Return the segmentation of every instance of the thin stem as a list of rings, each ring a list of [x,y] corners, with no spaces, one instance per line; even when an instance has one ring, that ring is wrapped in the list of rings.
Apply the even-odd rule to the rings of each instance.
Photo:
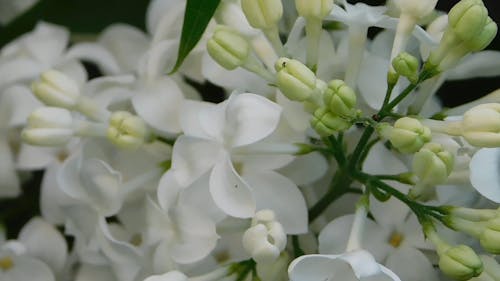
[[[390,101],[391,96],[396,84],[388,83],[388,87],[385,95],[383,104],[382,108],[386,107],[387,105]]]
[[[284,47],[279,36],[279,31],[277,26],[273,26],[275,27],[269,29],[263,30],[263,32],[266,37],[273,47],[278,56],[283,57],[287,56],[286,55]]]
[[[298,235],[293,235],[292,238],[292,242],[294,254],[295,258],[299,257],[305,254],[303,250],[301,249]]]
[[[371,137],[375,130],[374,127],[370,126],[365,129],[365,130],[358,143],[354,151],[349,160],[348,169],[350,172],[354,172],[354,169],[359,165],[358,163],[360,160],[363,154],[363,152]]]

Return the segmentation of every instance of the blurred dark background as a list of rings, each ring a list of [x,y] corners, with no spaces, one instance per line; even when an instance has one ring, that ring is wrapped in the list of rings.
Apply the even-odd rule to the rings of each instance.
[[[41,0],[29,10],[5,26],[0,25],[0,48],[8,42],[22,34],[31,30],[38,21],[42,20],[66,26],[70,29],[72,33],[87,35],[97,34],[107,26],[113,23],[120,22],[130,24],[145,30],[145,13],[150,0]],[[39,213],[39,186],[43,173],[40,171],[33,174],[23,187],[24,192],[19,198],[8,200],[0,200],[0,222],[8,226],[8,236],[12,238],[16,237],[18,230],[31,218]],[[500,88],[500,78],[484,78],[461,81],[447,82],[440,90],[438,94],[442,99],[445,105],[449,107],[469,101]],[[207,100],[217,101],[221,99],[221,89],[208,83],[201,85],[195,85],[198,90],[203,93]],[[500,3],[496,0],[483,0],[495,22],[500,23]],[[438,0],[438,9],[447,11],[459,0]],[[500,37],[499,35],[487,49],[500,50]],[[361,1],[373,5],[379,5],[385,2],[376,0]],[[98,71],[90,65],[89,68],[93,75],[98,75]]]

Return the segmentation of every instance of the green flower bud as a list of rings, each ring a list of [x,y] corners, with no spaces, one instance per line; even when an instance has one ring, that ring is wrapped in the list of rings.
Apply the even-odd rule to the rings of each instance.
[[[500,146],[500,103],[489,103],[487,104],[482,104],[472,108],[464,114],[462,122],[462,135],[469,144],[479,147],[496,147]]]
[[[496,255],[500,254],[500,217],[488,221],[486,227],[481,234],[479,239],[482,247],[487,251],[491,253]]]
[[[295,4],[299,15],[305,18],[309,18],[322,19],[329,14],[333,7],[333,0],[295,0]]]
[[[421,149],[423,145],[431,140],[431,132],[429,128],[425,126],[418,120],[414,118],[407,117],[403,117],[396,121],[393,128],[390,132],[389,139],[391,143],[395,148],[404,153],[414,153]]]
[[[223,26],[219,26],[215,31],[212,37],[207,44],[207,50],[211,57],[219,64],[226,69],[231,70],[243,65],[246,61],[250,54],[250,47],[248,41],[240,34],[235,30]]]
[[[414,174],[418,176],[420,182],[426,185],[431,186],[444,183],[447,179],[453,168],[454,164],[454,155],[445,150],[442,145],[435,143],[426,143],[414,156],[412,165]]]
[[[316,88],[316,76],[309,68],[297,60],[285,58],[280,58],[276,63],[275,67],[277,72],[277,86],[285,96],[291,100],[298,101],[304,101],[310,98]]]
[[[497,33],[497,28],[498,30],[497,24],[489,17],[488,17],[484,26],[481,32],[480,32],[470,40],[465,42],[465,43],[469,49],[473,52],[475,52],[480,51],[486,48],[492,41],[495,37]]]
[[[330,111],[342,116],[350,117],[354,117],[356,114],[355,105],[356,107],[357,98],[355,93],[353,89],[348,86],[343,80],[333,80],[329,82],[328,87],[323,96],[324,103],[328,107]]]
[[[150,135],[150,131],[145,123],[140,117],[132,115],[131,113],[124,111],[113,112],[109,122],[109,126],[107,130],[107,137],[111,142],[119,147],[127,149],[135,149],[139,147],[148,139]]]
[[[483,265],[481,260],[477,254],[469,247],[465,245],[458,245],[460,246],[451,247],[444,252],[445,253],[440,254],[439,265],[440,269],[448,276],[456,280],[465,281],[478,276],[482,273],[483,269]]]
[[[265,30],[271,28],[275,27],[277,23],[281,18],[283,13],[283,8],[281,0],[241,0],[241,6],[243,11],[248,21],[252,27]]]
[[[339,131],[343,131],[351,127],[351,122],[329,111],[328,108],[323,107],[318,109],[314,112],[311,122],[311,125],[316,131],[320,136],[329,136]]]
[[[448,15],[449,21],[449,26],[453,31],[454,34],[464,41],[468,41],[481,32],[486,22],[488,16],[488,12],[481,0],[462,0],[453,7],[450,11]]]
[[[417,83],[419,74],[418,75],[420,65],[418,59],[408,53],[404,52],[396,56],[392,61],[392,65],[395,71],[402,76],[406,77],[411,83]]]

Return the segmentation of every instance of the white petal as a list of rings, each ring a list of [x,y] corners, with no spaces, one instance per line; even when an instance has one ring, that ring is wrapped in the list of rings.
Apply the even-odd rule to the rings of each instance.
[[[275,212],[277,221],[282,225],[287,234],[298,234],[307,232],[308,228],[307,207],[303,195],[295,184],[289,179],[273,171],[263,171],[256,173],[246,173],[242,176],[252,188],[257,205],[257,210],[270,209]]]
[[[22,143],[20,147],[17,157],[17,167],[22,170],[33,170],[46,168],[50,164],[56,160],[57,154],[59,148],[47,147],[34,146]]]
[[[147,53],[142,57],[139,63],[138,70],[139,76],[140,76],[147,81],[153,81],[160,78],[165,76],[164,74],[172,69],[175,63],[176,56],[179,46],[178,40],[165,40],[159,42],[151,47]]]
[[[500,51],[493,51],[488,50],[472,54],[463,59],[458,65],[447,72],[446,75],[449,80],[455,80],[468,79],[482,77],[492,77],[500,75],[500,70],[498,66],[500,63]]]
[[[178,271],[171,271],[161,275],[157,275],[151,276],[143,280],[146,281],[188,281],[188,280],[187,276],[182,273]]]
[[[10,127],[14,127],[21,126],[25,124],[28,117],[37,107],[42,107],[42,103],[38,100],[35,97],[31,91],[27,86],[21,85],[18,85],[7,88],[2,94],[1,103],[8,103],[11,108],[11,114],[9,118],[8,125]]]
[[[181,136],[176,141],[174,145],[172,157],[172,170],[174,170],[177,181],[183,186],[187,186],[199,177],[211,169],[218,159],[222,149],[217,143],[201,139],[185,136]]]
[[[219,237],[216,232],[215,223],[207,216],[203,212],[203,210],[197,210],[192,207],[184,206],[180,206],[171,212],[172,220],[176,227],[179,231],[178,235],[179,239],[172,244],[171,253],[172,258],[178,263],[187,264],[199,261],[207,256],[215,247]]]
[[[16,172],[12,157],[12,153],[8,143],[4,136],[0,136],[0,198],[5,197],[14,197],[18,195],[21,191],[20,183]]]
[[[326,173],[329,166],[324,156],[318,152],[314,152],[306,155],[297,156],[290,164],[280,169],[280,173],[284,174],[289,178],[294,181],[294,183],[300,186],[303,185],[310,184],[320,179]]]
[[[4,1],[0,2],[0,23],[4,26],[11,22],[13,20],[27,11],[40,0],[19,0],[17,1]]]
[[[104,218],[99,218],[99,228],[101,232],[97,236],[100,246],[105,254],[112,262],[121,264],[126,263],[130,265],[140,265],[142,258],[140,252],[134,247],[130,244],[123,241],[117,240],[112,234],[107,223]]]
[[[40,204],[40,210],[42,215],[44,219],[51,223],[56,224],[63,224],[66,219],[66,215],[63,210],[63,206],[75,205],[78,201],[77,201],[70,197],[60,189],[57,179],[57,174],[61,166],[58,162],[56,162],[45,170],[41,185]]]
[[[24,47],[38,60],[47,66],[53,65],[54,63],[60,59],[61,55],[66,48],[69,38],[69,30],[62,26],[52,24],[44,22],[39,22],[36,26],[30,37],[26,39]]]
[[[132,103],[139,116],[145,119],[148,124],[155,129],[163,133],[172,134],[179,133],[181,130],[179,118],[179,112],[183,99],[183,95],[181,91],[174,81],[166,76],[153,82],[144,85],[138,89],[138,94],[132,98]]]
[[[389,64],[387,60],[381,57],[373,55],[365,55],[361,68],[358,80],[358,86],[362,97],[369,106],[374,109],[379,109],[383,102],[386,92],[387,87],[386,78],[389,68]]]
[[[7,271],[0,271],[0,280],[17,281],[33,280],[42,281],[56,281],[53,274],[47,265],[40,261],[26,256],[17,256],[11,258],[14,264],[13,268]]]
[[[124,72],[133,72],[138,66],[139,58],[143,55],[149,46],[149,38],[140,30],[132,26],[118,23],[119,24],[113,24],[107,27],[101,34],[98,42],[113,54],[123,73]]]
[[[121,73],[121,70],[116,59],[111,52],[98,43],[80,43],[75,45],[69,49],[65,56],[68,59],[75,59],[86,60],[97,64],[102,71],[107,74],[116,74]]]
[[[231,134],[231,138],[230,143],[233,147],[247,145],[258,141],[270,135],[276,129],[280,119],[281,111],[280,106],[263,97],[253,94],[240,94],[230,98],[226,111],[226,122],[225,133]]]
[[[100,266],[88,264],[82,264],[79,269],[75,279],[75,281],[117,281],[112,272],[108,266]]]
[[[240,177],[235,170],[228,155],[227,155],[217,163],[215,165],[210,176],[210,191],[214,200],[218,207],[231,216],[242,218],[252,217],[255,212],[256,206],[255,199],[249,186]]]
[[[354,216],[352,215],[348,215],[335,219],[323,228],[318,238],[319,244],[319,252],[323,254],[339,254],[345,251],[345,247],[349,238]],[[374,255],[377,260],[383,260],[387,254],[389,245],[386,242],[389,236],[391,230],[382,228],[372,221],[366,218],[361,244],[362,247],[369,250]]]
[[[354,274],[354,273],[347,263],[338,259],[338,256],[318,255],[305,255],[294,260],[290,265],[288,270],[290,279],[292,281],[316,281],[331,280],[354,281],[358,280]]]
[[[399,159],[394,156],[381,142],[375,144],[368,155],[363,165],[363,171],[372,174],[397,174],[407,172],[408,170],[403,162]],[[384,165],[380,165],[380,163],[384,163]]]
[[[371,198],[370,203],[370,210],[375,219],[376,222],[383,227],[387,227],[390,228],[404,223],[409,214],[410,214],[410,210],[408,206],[397,199],[393,197],[384,203],[379,201],[374,198]]]
[[[157,194],[159,203],[161,207],[165,210],[167,210],[174,206],[178,202],[179,194],[183,188],[177,181],[175,175],[175,170],[169,170],[162,176],[158,185],[158,190]]]
[[[437,273],[433,266],[426,256],[419,251],[413,248],[405,247],[401,247],[396,249],[389,255],[385,264],[389,268],[403,280],[408,281],[421,281],[419,280],[437,281],[439,280]]]
[[[483,148],[474,154],[470,163],[470,179],[474,188],[485,197],[497,203],[500,203],[500,148]]]
[[[32,80],[36,78],[45,68],[35,61],[31,59],[23,58],[16,59],[6,62],[2,62],[0,65],[0,89],[4,88],[13,83]]]
[[[166,12],[168,12],[177,1],[173,0],[154,0],[152,1],[151,1],[148,7],[146,15],[146,22],[147,30],[148,30],[150,34],[154,34],[158,24],[161,19]]]
[[[211,135],[206,132],[202,125],[201,112],[214,110],[218,105],[211,103],[199,101],[186,100],[181,104],[180,121],[183,133],[187,136],[189,136],[206,139],[213,139]],[[215,122],[215,120],[209,120],[209,122]]]
[[[279,91],[276,95],[276,101],[283,109],[283,116],[288,122],[291,128],[299,132],[303,132],[310,127],[310,119],[311,117],[309,113],[305,111],[303,104],[298,102],[292,101],[288,99]]]
[[[67,255],[67,245],[65,239],[58,230],[48,223],[39,218],[33,218],[23,227],[19,235],[18,240],[26,246],[28,255],[35,257],[45,262],[55,273],[61,273],[66,263]]]
[[[81,87],[87,82],[88,78],[87,72],[85,68],[82,63],[77,60],[69,59],[71,60],[65,60],[59,63],[53,67],[55,69],[67,75],[72,79]]]

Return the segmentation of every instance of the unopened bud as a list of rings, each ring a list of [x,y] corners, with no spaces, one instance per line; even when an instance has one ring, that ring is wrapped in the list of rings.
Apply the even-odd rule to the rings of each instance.
[[[139,117],[131,114],[131,113],[123,111],[113,112],[109,122],[109,126],[107,130],[107,136],[110,141],[114,144],[120,147],[128,149],[135,149],[142,145],[149,137],[150,133],[148,128],[145,122]]]
[[[56,107],[44,107],[37,109],[29,116],[27,125],[22,132],[22,139],[29,144],[43,146],[57,146],[66,144],[74,135],[73,124],[73,119],[70,112],[68,110]]]
[[[444,252],[440,254],[439,265],[440,269],[448,276],[456,280],[465,281],[478,276],[482,273],[483,269],[483,265],[481,260],[477,254],[469,247],[465,245],[458,245],[460,246],[451,247]]]
[[[275,27],[282,16],[283,12],[283,8],[281,0],[241,0],[241,6],[243,11],[248,21],[252,27],[264,30]]]
[[[448,14],[449,22],[449,26],[453,31],[454,34],[464,41],[468,41],[481,32],[486,22],[488,16],[488,12],[481,0],[462,0],[453,7]]]
[[[400,75],[406,77],[409,81],[413,83],[417,83],[419,74],[418,75],[420,65],[418,59],[408,53],[404,52],[396,56],[392,61],[392,65],[395,71]]]
[[[316,131],[320,136],[329,136],[339,131],[344,131],[351,127],[352,123],[344,117],[342,117],[333,113],[328,109],[324,107],[321,107],[316,110],[313,115],[311,121],[311,125]]]
[[[219,26],[216,29],[212,37],[207,44],[207,50],[210,56],[219,64],[226,69],[231,70],[243,65],[246,61],[250,54],[250,47],[248,41],[237,31],[227,27]]]
[[[291,100],[298,101],[305,101],[311,97],[316,88],[316,76],[309,68],[297,60],[285,58],[281,58],[276,62],[275,66],[277,73],[277,86],[285,96]]]
[[[333,0],[295,0],[295,4],[299,15],[305,18],[323,19],[325,17],[330,13],[333,7]]]
[[[328,87],[323,96],[324,103],[328,107],[330,111],[342,116],[353,117],[357,114],[355,108],[357,100],[356,94],[353,89],[348,86],[344,81],[340,80],[333,80],[329,82]]]
[[[496,218],[488,221],[487,225],[483,231],[480,236],[480,243],[483,248],[487,251],[491,253],[496,255],[500,254],[500,218]]]
[[[484,26],[483,29],[470,40],[465,42],[465,43],[470,50],[470,51],[475,52],[480,51],[484,49],[492,42],[495,37],[497,33],[498,28],[496,23],[489,17],[488,17]]]
[[[60,107],[68,109],[72,109],[77,104],[79,95],[80,96],[78,84],[64,73],[54,70],[49,70],[41,74],[40,79],[32,84],[32,89],[36,97],[48,106]]]
[[[280,255],[281,251],[283,251],[286,245],[286,235],[280,223],[275,220],[275,217],[273,212],[269,210],[262,210],[257,213],[252,222],[252,226],[243,234],[243,245],[245,250],[249,252],[254,260],[258,263],[270,263],[275,261]]]
[[[483,104],[472,108],[465,113],[462,122],[462,135],[469,144],[479,147],[500,147],[500,103],[489,103],[487,104]]]
[[[396,121],[393,128],[390,132],[388,138],[393,146],[400,151],[404,153],[414,153],[421,149],[425,143],[429,142],[432,138],[430,129],[422,124],[420,121],[414,118],[407,117],[403,117]]]
[[[435,185],[445,183],[453,168],[454,164],[454,158],[453,154],[445,150],[442,145],[435,143],[426,143],[414,156],[412,165],[413,171],[418,177],[421,182],[426,185]]]

